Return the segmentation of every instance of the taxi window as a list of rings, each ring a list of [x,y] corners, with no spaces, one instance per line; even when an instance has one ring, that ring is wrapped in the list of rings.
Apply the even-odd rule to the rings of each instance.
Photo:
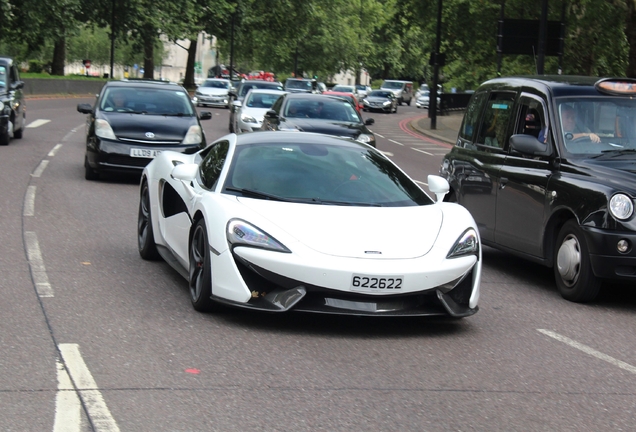
[[[459,134],[460,138],[468,141],[472,141],[475,129],[477,128],[480,115],[483,109],[484,102],[485,102],[487,93],[478,93],[473,96],[466,111]],[[422,94],[429,95],[429,91],[425,90]]]
[[[515,134],[521,134],[530,135],[536,138],[543,143],[547,142],[548,137],[547,130],[547,124],[545,118],[545,113],[544,104],[539,100],[529,96],[521,96],[519,103],[519,113],[515,130]]]
[[[492,93],[486,105],[483,116],[477,141],[478,144],[482,144],[490,147],[503,148],[507,139],[509,121],[512,116],[512,111],[515,93]]]

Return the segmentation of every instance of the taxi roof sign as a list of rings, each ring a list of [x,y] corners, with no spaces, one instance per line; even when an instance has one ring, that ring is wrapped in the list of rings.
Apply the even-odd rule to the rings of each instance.
[[[595,83],[595,87],[598,91],[609,94],[614,95],[619,95],[636,96],[636,79],[624,78],[608,78],[599,80]]]

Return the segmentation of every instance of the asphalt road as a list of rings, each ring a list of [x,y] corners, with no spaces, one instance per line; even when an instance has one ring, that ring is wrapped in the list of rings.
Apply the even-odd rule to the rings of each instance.
[[[84,181],[84,116],[75,111],[76,104],[90,99],[28,100],[28,127],[22,139],[0,148],[0,393],[0,431],[315,431],[517,431],[633,431],[636,406],[636,332],[634,287],[607,286],[597,302],[586,305],[567,302],[558,295],[550,270],[490,249],[485,249],[480,311],[472,317],[457,321],[442,319],[371,319],[293,314],[269,315],[229,309],[219,314],[197,314],[190,305],[187,282],[163,262],[144,262],[135,250],[139,178],[109,179],[96,182]],[[447,145],[422,138],[408,129],[409,119],[425,114],[414,107],[400,106],[398,114],[372,114],[379,147],[416,180],[425,185],[428,174],[436,174]],[[228,110],[211,108],[213,120],[203,122],[209,142],[227,132]]]

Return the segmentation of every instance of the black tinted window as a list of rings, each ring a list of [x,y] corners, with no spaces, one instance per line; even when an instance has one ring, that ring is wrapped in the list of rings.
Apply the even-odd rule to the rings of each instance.
[[[229,148],[229,143],[226,141],[221,141],[209,149],[207,155],[201,163],[199,170],[202,184],[206,188],[212,190],[215,188],[217,182],[224,164]]]
[[[472,98],[466,110],[461,128],[459,134],[460,138],[470,141],[472,141],[475,129],[477,128],[480,115],[483,109],[484,102],[486,98],[486,93],[476,93]],[[426,90],[423,94],[428,95],[430,91]]]
[[[503,148],[507,140],[508,128],[512,113],[513,105],[515,93],[492,93],[486,105],[477,141],[477,143],[486,145],[492,147]]]

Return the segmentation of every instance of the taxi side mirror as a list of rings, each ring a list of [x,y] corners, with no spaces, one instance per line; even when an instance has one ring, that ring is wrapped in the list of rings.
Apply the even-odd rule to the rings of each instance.
[[[540,141],[535,137],[531,135],[521,134],[511,136],[510,140],[511,148],[516,151],[525,155],[534,156],[552,156],[552,150],[548,143],[544,143]]]

